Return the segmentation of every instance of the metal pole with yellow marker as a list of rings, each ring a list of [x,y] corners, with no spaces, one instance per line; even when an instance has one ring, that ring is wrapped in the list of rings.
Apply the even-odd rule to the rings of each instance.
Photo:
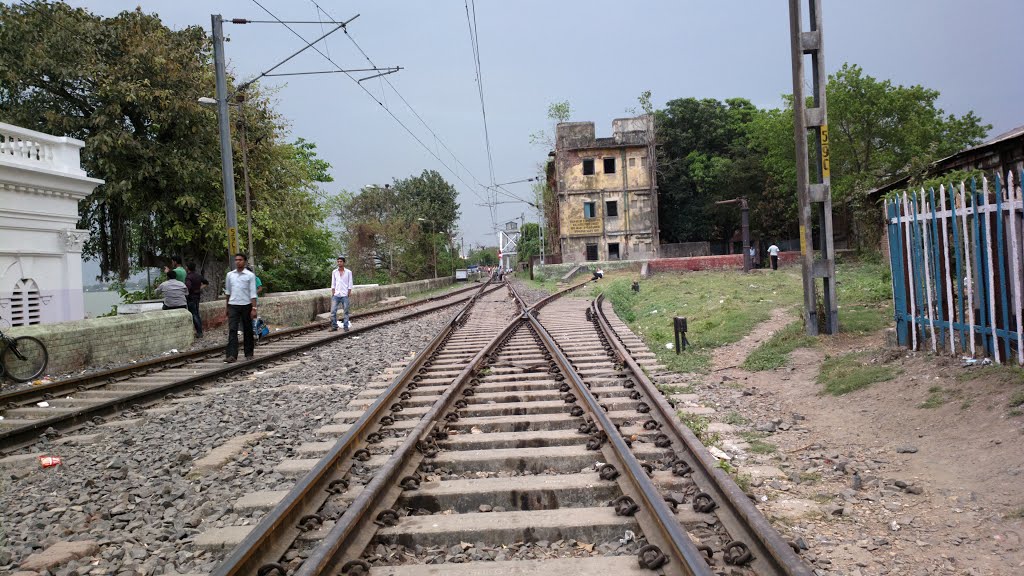
[[[818,335],[820,327],[826,334],[838,333],[838,310],[835,274],[835,259],[830,182],[829,144],[826,108],[826,77],[823,46],[821,0],[790,0],[791,49],[793,82],[794,132],[796,149],[797,189],[799,205],[800,243],[803,280],[806,330],[809,335]],[[811,61],[813,106],[807,108],[804,93],[804,56],[809,56]],[[810,172],[808,142],[809,133],[815,142],[814,174]],[[822,280],[823,297],[822,302],[823,319],[818,317],[817,278]],[[808,5],[810,30],[804,32],[801,6],[805,1]],[[814,223],[818,228],[818,244],[814,242]]]
[[[211,15],[212,25],[215,71],[216,95],[222,163],[222,180],[224,192],[227,228],[228,250],[228,270],[233,269],[233,255],[238,252],[237,231],[237,215],[235,193],[228,97],[225,64],[223,24],[223,19],[221,15]]]

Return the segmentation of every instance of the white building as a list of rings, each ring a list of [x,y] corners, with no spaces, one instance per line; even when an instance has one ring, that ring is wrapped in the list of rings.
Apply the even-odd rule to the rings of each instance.
[[[79,154],[85,142],[70,138],[53,136],[0,122],[0,326],[15,326],[76,320],[84,317],[81,251],[89,232],[77,229],[78,203],[104,181],[88,177],[81,167]]]

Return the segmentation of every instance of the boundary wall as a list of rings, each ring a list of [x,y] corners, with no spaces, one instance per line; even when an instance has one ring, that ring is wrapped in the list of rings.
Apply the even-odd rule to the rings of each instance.
[[[185,352],[195,341],[191,314],[186,310],[161,310],[56,323],[14,327],[4,332],[11,337],[33,336],[42,340],[48,349],[49,361],[46,374],[58,375],[111,364],[121,364],[132,360],[157,356],[173,349]],[[260,316],[273,327],[302,325],[312,322],[317,315],[330,310],[330,288],[317,290],[270,294],[259,299]],[[357,288],[352,292],[350,303],[352,309],[368,306],[382,299],[438,289],[453,284],[451,277],[380,286]],[[205,330],[216,329],[226,323],[225,302],[221,300],[200,303]]]
[[[581,266],[576,276],[602,267],[606,272],[626,270],[638,272],[646,265],[649,274],[709,270],[743,270],[743,254],[738,254],[726,255],[704,256],[642,260],[596,261],[538,266],[534,266],[535,277],[541,280],[561,278],[576,267]],[[780,252],[780,266],[799,263],[800,252]],[[765,255],[766,268],[768,262]]]
[[[714,270],[732,270],[743,271],[743,254],[725,255],[681,258],[666,258],[649,261],[649,270],[651,274],[657,273]],[[800,252],[781,252],[779,256],[779,266],[799,263]],[[766,255],[764,265],[763,269],[770,269],[770,264]]]

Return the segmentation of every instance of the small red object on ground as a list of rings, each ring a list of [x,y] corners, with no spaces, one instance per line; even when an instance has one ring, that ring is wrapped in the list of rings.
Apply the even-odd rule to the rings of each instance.
[[[62,464],[61,458],[56,456],[39,456],[40,463],[43,468],[53,467]]]

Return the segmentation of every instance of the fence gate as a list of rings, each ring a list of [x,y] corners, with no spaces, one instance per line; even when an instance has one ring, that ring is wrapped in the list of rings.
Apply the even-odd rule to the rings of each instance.
[[[885,205],[894,299],[895,319],[899,343],[915,350],[930,348],[934,352],[991,357],[995,363],[1014,362],[1024,365],[1024,338],[1022,334],[1022,286],[1024,282],[1024,215],[1019,172],[1015,181],[1013,171],[1003,180],[997,175],[994,184],[983,178],[980,185],[975,181],[908,193],[886,200]]]

